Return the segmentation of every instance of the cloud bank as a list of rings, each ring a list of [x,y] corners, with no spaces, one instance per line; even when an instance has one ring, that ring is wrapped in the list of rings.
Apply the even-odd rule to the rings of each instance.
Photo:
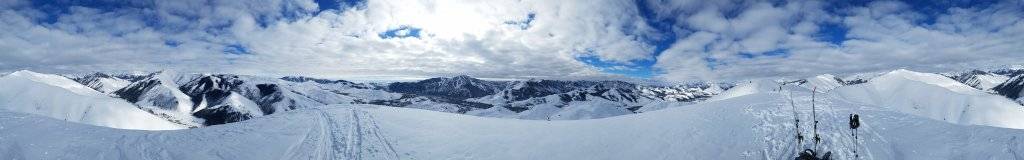
[[[445,76],[461,74],[497,78],[550,78],[559,79],[635,77],[669,81],[720,80],[766,77],[796,77],[827,73],[836,74],[906,68],[921,70],[944,70],[990,65],[1013,64],[1024,57],[1024,1],[960,2],[918,4],[896,1],[880,1],[865,3],[835,3],[812,1],[528,1],[511,0],[481,1],[320,1],[298,0],[220,1],[191,0],[173,1],[31,1],[10,0],[0,2],[0,71],[26,69],[54,72],[124,71],[173,69],[188,72],[207,72],[270,75],[306,75],[326,77],[381,76]]]

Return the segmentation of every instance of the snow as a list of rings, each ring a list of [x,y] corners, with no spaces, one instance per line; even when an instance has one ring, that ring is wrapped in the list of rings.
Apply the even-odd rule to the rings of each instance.
[[[100,78],[98,81],[99,86],[96,86],[96,90],[97,90],[104,93],[112,93],[112,92],[117,90],[123,88],[131,83],[130,81],[125,80],[117,78],[112,77],[110,78]]]
[[[724,91],[708,99],[707,101],[716,101],[738,97],[768,91],[777,90],[779,86],[778,83],[766,80],[753,80],[745,83],[741,83],[730,89]]]
[[[838,88],[834,91],[837,96],[845,98],[855,102],[886,107],[910,114],[958,124],[973,125],[980,125],[1024,129],[1024,107],[1003,97],[986,93],[938,74],[922,73],[905,70],[896,70],[876,78],[864,84]]]
[[[715,95],[724,92],[724,91],[721,86],[717,85],[719,84],[711,83],[706,90],[704,91],[709,93],[713,95]]]
[[[643,106],[657,102],[665,102],[661,100],[654,100],[647,97],[636,97],[636,102],[632,102],[624,98],[630,94],[624,94],[614,89],[603,93],[599,96],[592,95],[595,91],[578,90],[564,93],[532,98],[520,101],[515,101],[511,103],[497,103],[493,107],[486,109],[469,111],[465,114],[488,117],[513,118],[535,120],[573,120],[602,118],[630,114],[634,113],[626,108],[628,107]],[[561,96],[580,96],[582,100],[563,101]],[[525,108],[527,110],[517,113],[506,108],[506,106],[511,107]],[[659,108],[652,108],[648,110],[660,109],[668,107],[661,107]]]
[[[11,111],[36,114],[67,121],[115,128],[149,130],[160,130],[181,129],[185,127],[164,120],[140,109],[123,100],[114,98],[87,87],[67,78],[61,76],[37,73],[29,71],[19,71],[0,78],[0,109]]]
[[[964,84],[940,75],[931,73],[924,73],[911,71],[904,69],[898,69],[873,79],[868,82],[874,82],[874,84],[884,84],[890,86],[898,86],[898,83],[904,81],[913,81],[938,86],[962,94],[983,94],[985,93]]]
[[[635,112],[639,113],[653,111],[669,108],[677,107],[681,107],[697,103],[699,102],[678,102],[665,101],[661,102],[654,102],[646,104]]]
[[[167,119],[171,120],[191,126],[202,126],[203,119],[191,115],[199,109],[193,107],[193,103],[190,99],[190,97],[177,88],[179,87],[178,79],[181,79],[179,75],[172,71],[166,70],[161,71],[150,77],[129,85],[127,87],[149,87],[146,85],[153,85],[149,82],[155,82],[159,83],[144,91],[139,95],[138,100],[135,104],[148,111],[159,114]]]
[[[818,92],[819,91],[824,92],[843,86],[843,84],[839,82],[836,78],[836,76],[829,74],[825,74],[821,75],[806,79],[806,83],[800,85],[808,89],[812,89],[816,88]]]
[[[263,114],[256,103],[235,92],[230,92],[230,94],[227,98],[225,104],[230,107],[234,107],[233,111],[239,111],[246,114],[252,115],[256,117],[262,116]]]
[[[126,87],[133,82],[101,73],[94,73],[92,74],[80,75],[73,74],[64,76],[72,79],[86,86],[94,89],[100,92],[109,94],[120,89]]]
[[[111,98],[93,90],[71,90],[83,86],[64,83],[69,79],[27,72],[0,78],[0,108],[16,110],[0,110],[0,159],[792,159],[799,150],[810,148],[832,152],[835,159],[1017,159],[1024,156],[1024,133],[1019,123],[1024,123],[1022,107],[1004,98],[975,89],[940,75],[897,70],[874,78],[867,83],[813,92],[806,85],[796,86],[761,80],[741,84],[701,103],[653,102],[651,110],[641,108],[641,114],[625,114],[628,110],[608,104],[621,103],[603,99],[534,105],[523,113],[516,113],[504,107],[470,111],[468,115],[426,110],[415,108],[442,109],[449,107],[428,100],[412,109],[363,104],[340,104],[297,109],[238,122],[186,130],[158,131],[127,130],[70,123],[50,114],[23,111],[35,107],[55,106],[68,110],[102,102],[123,112],[146,113],[130,106],[127,102],[106,102]],[[848,114],[860,114],[862,122],[858,139],[853,139],[846,122]],[[241,94],[232,92],[228,99],[230,107],[255,105]],[[799,134],[809,138],[820,134],[821,143],[797,142],[794,137]],[[358,90],[339,89],[367,95],[398,96]],[[114,115],[105,117],[122,117],[120,113],[89,111],[90,115]],[[481,117],[472,115],[508,116],[533,120]],[[538,101],[558,101],[557,95],[532,99]],[[299,92],[311,92],[320,86],[301,86]],[[597,118],[584,120],[546,121],[560,118]],[[153,124],[131,117],[119,121]],[[60,102],[43,102],[57,96]],[[251,112],[258,108],[235,108]],[[813,121],[818,121],[817,130],[812,130]],[[811,86],[826,84],[808,81]]]
[[[972,83],[977,83],[977,87],[983,89],[988,90],[993,88],[1007,81],[1010,77],[1002,75],[990,74],[986,74],[982,75],[977,75],[976,78],[977,81]]]
[[[193,108],[193,104],[189,97],[181,91],[177,89],[177,86],[173,84],[168,84],[164,79],[160,85],[151,89],[143,95],[141,96],[140,101],[135,103],[141,106],[167,106],[172,108],[166,108],[164,109],[175,111],[181,113],[191,113],[196,111]]]
[[[575,101],[570,103],[555,114],[551,116],[552,119],[559,120],[570,120],[589,119],[593,119],[609,117],[628,114],[633,113],[625,108],[618,107],[617,105],[608,105],[616,102],[585,102]],[[603,100],[597,100],[600,101],[605,101]]]
[[[994,92],[993,89],[994,88],[1010,79],[1007,75],[1002,75],[991,72],[979,70],[970,70],[972,71],[949,72],[940,74],[949,77],[966,85],[985,91]],[[1008,72],[1008,70],[996,70],[993,72]]]
[[[26,70],[20,70],[22,71],[17,71],[6,76],[3,78],[17,79],[22,80],[22,79],[44,84],[65,89],[68,91],[78,94],[87,95],[104,95],[88,87],[84,86],[79,83],[61,76],[57,75],[43,74],[30,71]]]
[[[798,150],[815,147],[809,143],[797,144],[794,139],[793,113],[786,96],[791,92],[798,106],[795,111],[802,120],[800,133],[808,137],[813,133],[810,128],[810,91],[799,87],[785,86],[786,92],[760,92],[717,101],[642,113],[598,119],[567,121],[520,120],[481,117],[416,109],[361,105],[336,105],[307,109],[300,109],[241,122],[187,130],[169,131],[135,131],[85,126],[37,116],[0,111],[0,159],[791,159]],[[853,150],[857,150],[862,159],[1012,159],[1023,155],[1017,151],[1024,148],[1023,130],[971,125],[957,125],[915,116],[884,107],[855,103],[829,96],[824,96],[817,100],[819,131],[823,141],[818,145],[821,151],[832,151],[835,159],[854,159]],[[863,125],[860,130],[860,139],[854,140],[849,135],[851,131],[846,126],[846,114],[857,113],[862,116]]]
[[[507,118],[514,118],[519,117],[518,113],[512,111],[504,107],[503,107],[498,106],[485,109],[467,111],[465,114],[470,115],[485,117]]]

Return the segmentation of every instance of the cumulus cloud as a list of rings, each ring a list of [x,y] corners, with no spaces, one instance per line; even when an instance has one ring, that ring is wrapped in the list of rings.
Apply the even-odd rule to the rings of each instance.
[[[330,76],[365,75],[442,75],[465,74],[488,77],[533,77],[556,78],[605,77],[612,76],[576,60],[583,56],[596,56],[604,60],[625,64],[637,59],[652,59],[651,46],[640,39],[654,32],[646,26],[632,2],[619,1],[367,1],[365,6],[318,12],[318,6],[311,1],[269,0],[258,3],[227,1],[159,1],[136,4],[113,4],[117,9],[105,10],[65,3],[70,12],[49,15],[23,0],[4,7],[3,49],[14,51],[3,54],[1,66],[5,70],[32,69],[62,72],[104,70],[148,70],[173,69],[197,72],[231,72],[253,74],[300,74]],[[419,38],[393,38],[378,36],[384,32],[392,31],[400,36],[408,35],[409,29],[421,31]],[[57,22],[45,22],[48,16],[57,17]],[[508,21],[523,21],[524,24],[509,24]],[[35,32],[11,32],[30,29]]]
[[[373,0],[326,11],[311,0],[213,1],[197,0],[171,1],[98,1],[99,5],[74,1],[53,1],[49,3],[11,0],[0,3],[0,71],[27,69],[55,72],[121,71],[174,69],[189,72],[215,72],[281,75],[307,75],[329,77],[374,76],[440,76],[461,74],[498,78],[623,78],[613,73],[655,71],[654,79],[671,81],[740,79],[758,77],[807,76],[824,73],[844,73],[881,70],[904,67],[925,70],[954,69],[981,65],[1010,64],[1014,58],[1024,58],[1024,26],[1021,1],[961,6],[948,6],[938,12],[919,12],[913,5],[896,1],[882,1],[863,4],[836,4],[814,1],[631,1],[600,0],[596,1],[529,1],[507,0],[483,1],[405,1]],[[835,41],[824,37],[836,30],[841,31]],[[599,59],[603,65],[590,64],[585,58]]]
[[[886,70],[896,68],[912,68],[920,70],[937,71],[1018,63],[1007,59],[1024,59],[1024,44],[1020,30],[1022,11],[1020,2],[1008,1],[997,4],[972,6],[967,8],[949,7],[948,11],[930,15],[916,11],[907,3],[895,1],[881,1],[827,12],[826,4],[799,1],[778,4],[758,3],[748,5],[738,16],[729,18],[725,16],[728,11],[719,10],[718,14],[706,9],[688,17],[687,22],[696,33],[681,37],[679,41],[659,56],[658,67],[668,71],[660,77],[666,79],[696,78],[711,79],[721,78],[728,79],[759,77],[796,77],[827,73],[847,73]],[[836,45],[819,38],[822,26],[837,24],[847,31],[845,38]],[[673,61],[669,58],[695,56],[709,58],[709,61],[681,60]]]

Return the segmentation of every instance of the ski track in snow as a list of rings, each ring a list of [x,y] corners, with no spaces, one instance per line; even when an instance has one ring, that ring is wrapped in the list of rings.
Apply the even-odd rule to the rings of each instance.
[[[369,150],[370,159],[400,159],[399,155],[395,149],[392,143],[387,137],[381,130],[376,120],[372,115],[365,111],[353,109],[353,116],[357,116],[357,119],[362,119],[365,124],[359,126],[366,126],[359,130],[366,131],[365,134],[360,134],[359,138],[363,139],[367,138],[372,143],[374,143],[373,147],[381,147],[379,148],[364,148]]]
[[[348,159],[352,160],[367,159],[400,159],[399,155],[394,148],[393,144],[381,130],[373,116],[357,107],[350,108],[317,108],[319,128],[311,130],[302,144],[308,146],[312,145],[310,156],[303,158],[300,156],[285,156],[285,159]],[[338,119],[347,118],[347,123],[339,123]]]
[[[330,150],[325,147],[331,147],[330,141],[327,141],[329,135],[329,131],[326,118],[321,111],[317,110],[316,115],[316,120],[317,126],[309,128],[303,137],[303,140],[296,146],[289,147],[285,154],[280,158],[281,160],[304,159],[325,159]],[[313,150],[311,151],[315,151],[306,155],[303,151]]]
[[[319,140],[320,144],[318,146],[316,151],[318,159],[334,159],[335,154],[333,148],[335,141],[334,142],[333,131],[333,123],[329,117],[326,111],[319,109],[318,112],[320,116],[318,117],[320,128],[319,126],[320,132]]]
[[[774,103],[775,109],[749,110],[755,116],[762,120],[761,127],[754,129],[763,135],[765,148],[761,151],[765,159],[790,159],[806,148],[821,152],[831,151],[833,159],[873,159],[873,154],[864,145],[868,140],[889,143],[884,139],[868,125],[863,123],[858,132],[859,139],[855,140],[852,136],[853,131],[848,126],[849,114],[864,110],[864,107],[838,110],[832,106],[834,97],[828,96],[824,93],[818,93],[814,100],[817,115],[818,125],[817,132],[822,139],[815,147],[814,140],[814,122],[812,118],[811,93],[805,93],[784,91],[771,93],[781,95],[777,97],[787,97],[792,94],[798,116],[800,121],[799,133],[804,137],[802,143],[797,142],[794,121],[794,111],[788,99],[777,99],[769,103]],[[859,156],[855,156],[854,149],[856,151]],[[844,101],[840,103],[850,103]],[[863,106],[859,104],[854,105]]]

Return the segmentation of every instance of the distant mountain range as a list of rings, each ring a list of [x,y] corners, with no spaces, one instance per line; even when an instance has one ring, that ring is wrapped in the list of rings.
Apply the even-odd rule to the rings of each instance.
[[[548,120],[589,119],[636,113],[663,108],[672,104],[686,104],[701,101],[729,88],[730,84],[716,84],[700,83],[672,86],[660,86],[639,84],[621,81],[549,80],[493,81],[479,79],[468,76],[441,77],[412,82],[374,83],[359,83],[342,80],[334,80],[292,76],[277,78],[224,74],[181,74],[170,71],[161,71],[148,74],[124,74],[102,73],[62,75],[87,87],[134,104],[139,108],[176,123],[192,127],[196,127],[236,122],[289,110],[333,104],[373,104],[397,107],[415,108],[445,112],[493,117]]]
[[[1024,92],[1024,68],[1000,68],[1002,69],[982,70],[974,70],[962,72],[955,72],[943,73],[942,75],[951,78],[974,88],[994,94],[998,94],[1013,100],[1021,104],[1024,104],[1024,98],[1022,92]]]
[[[186,127],[198,127],[236,122],[291,110],[333,104],[372,104],[396,107],[412,108],[489,117],[543,120],[564,120],[600,118],[637,113],[702,102],[739,84],[728,83],[696,83],[668,86],[633,83],[623,81],[547,80],[536,79],[508,81],[483,80],[467,76],[440,77],[411,82],[373,83],[359,83],[349,81],[292,76],[276,78],[227,74],[183,74],[170,71],[162,71],[146,74],[125,74],[103,73],[56,75],[48,76],[66,78],[114,99],[120,99],[156,116]],[[990,94],[997,94],[1024,104],[1024,69],[997,69],[941,73],[941,75]],[[847,77],[841,78],[829,74],[814,77],[778,82],[828,90],[847,85],[855,85],[869,82],[874,77],[868,76]],[[49,75],[25,71],[18,71],[38,75]]]

